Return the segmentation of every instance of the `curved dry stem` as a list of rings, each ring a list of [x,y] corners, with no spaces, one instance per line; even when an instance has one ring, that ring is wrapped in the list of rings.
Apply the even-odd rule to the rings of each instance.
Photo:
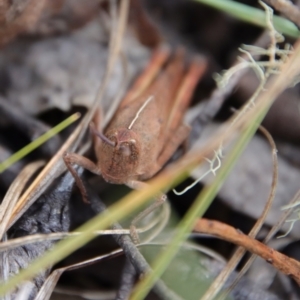
[[[202,219],[198,220],[194,230],[203,233],[210,234],[219,238],[233,243],[240,246],[253,253],[261,257],[281,272],[291,277],[300,285],[300,262],[282,254],[260,242],[244,234],[240,231],[226,224],[214,220]]]

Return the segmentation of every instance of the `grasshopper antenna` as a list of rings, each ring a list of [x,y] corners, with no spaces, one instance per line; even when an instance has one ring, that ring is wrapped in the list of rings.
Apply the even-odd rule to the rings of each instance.
[[[98,137],[105,143],[113,147],[117,146],[116,145],[116,143],[110,140],[102,133],[97,131],[95,127],[94,123],[90,123],[89,127],[90,127],[91,132]]]

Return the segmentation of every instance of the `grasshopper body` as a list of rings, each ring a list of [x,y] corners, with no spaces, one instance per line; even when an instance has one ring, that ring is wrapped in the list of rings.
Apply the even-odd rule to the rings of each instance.
[[[181,49],[174,54],[174,59],[164,65],[170,53],[166,50],[159,50],[154,56],[147,69],[122,102],[114,117],[106,130],[105,135],[112,143],[101,142],[96,146],[98,166],[104,179],[109,182],[117,184],[126,184],[133,186],[136,181],[143,181],[149,179],[158,172],[178,147],[186,139],[190,128],[181,122],[188,105],[195,86],[203,69],[203,63],[195,60],[185,75],[184,53]],[[139,90],[137,85],[146,81],[146,83]]]
[[[171,157],[176,150],[187,137],[190,129],[183,122],[183,117],[187,108],[196,85],[205,68],[204,60],[194,59],[186,69],[183,49],[178,49],[172,57],[168,49],[164,48],[156,51],[144,73],[138,78],[121,103],[110,123],[104,131],[104,135],[98,131],[100,119],[95,117],[95,126],[91,128],[94,135],[95,152],[97,159],[96,164],[84,157],[73,153],[65,153],[64,160],[69,170],[73,175],[85,202],[89,200],[84,186],[72,165],[77,164],[96,174],[101,175],[108,182],[115,184],[125,184],[134,189],[142,189],[147,185],[144,181],[155,175]],[[162,203],[165,197],[160,197],[154,207]],[[142,218],[138,215],[137,219]]]

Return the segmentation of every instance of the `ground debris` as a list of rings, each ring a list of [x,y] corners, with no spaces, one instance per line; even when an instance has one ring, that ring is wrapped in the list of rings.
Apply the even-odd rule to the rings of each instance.
[[[40,233],[44,234],[58,232],[65,232],[69,231],[70,222],[69,207],[69,202],[74,181],[73,177],[68,173],[57,180],[55,184],[51,187],[47,193],[40,197],[16,223],[11,229],[8,234],[8,239],[31,235]],[[22,269],[26,268],[31,262],[42,255],[46,251],[50,249],[56,243],[53,241],[46,240],[43,242],[25,245],[8,251],[3,253],[1,259],[1,264],[5,270],[4,279],[18,273]],[[42,270],[31,282],[31,286],[30,297],[27,299],[33,299],[47,277],[50,270]],[[12,294],[15,296],[23,289],[21,288]]]

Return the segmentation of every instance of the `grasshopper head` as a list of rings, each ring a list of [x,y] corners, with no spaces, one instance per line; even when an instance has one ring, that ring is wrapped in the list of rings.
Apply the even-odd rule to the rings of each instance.
[[[106,181],[117,184],[121,184],[126,182],[133,177],[136,173],[139,161],[139,148],[138,140],[136,135],[133,131],[126,128],[122,128],[115,130],[109,130],[105,135],[108,141],[103,140],[100,151],[99,156],[99,165],[103,177]]]

